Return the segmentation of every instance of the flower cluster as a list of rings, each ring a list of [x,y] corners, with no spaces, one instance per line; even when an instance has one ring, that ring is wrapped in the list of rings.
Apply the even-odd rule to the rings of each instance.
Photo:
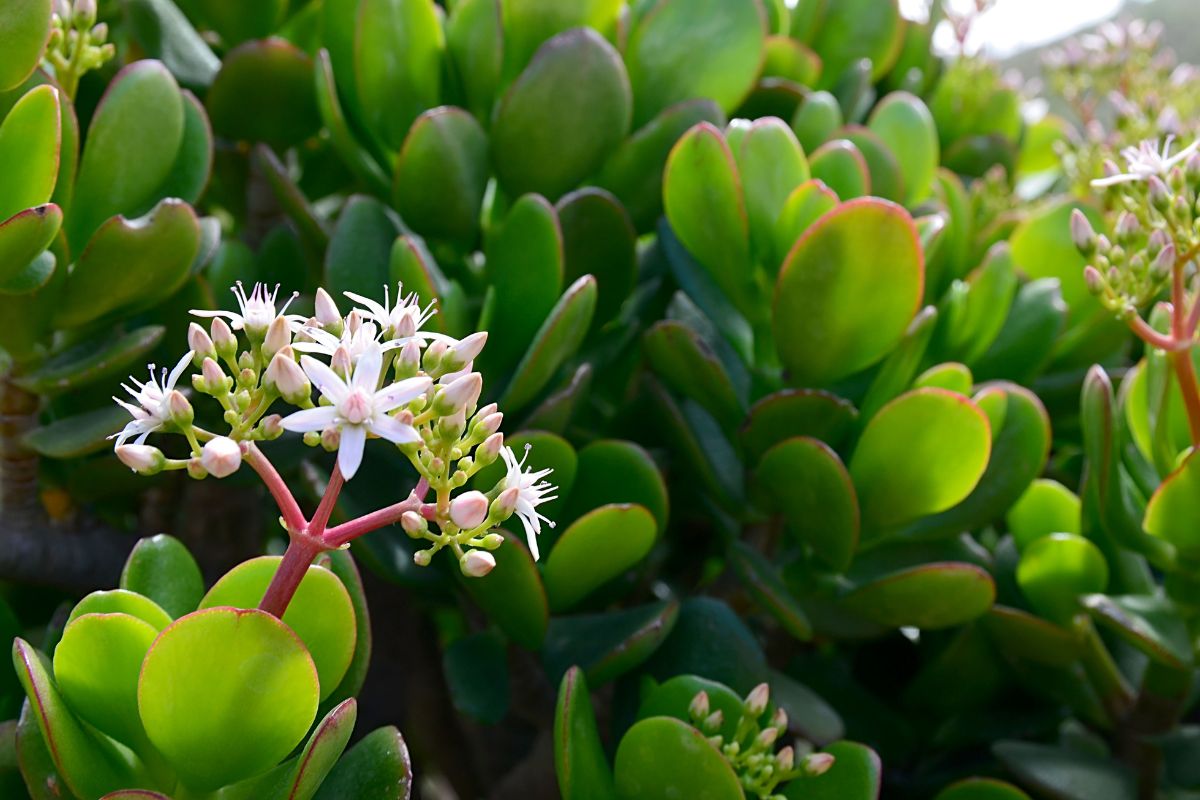
[[[832,754],[813,752],[812,744],[804,740],[798,740],[776,752],[775,747],[788,728],[788,716],[782,708],[776,708],[766,725],[759,724],[769,704],[769,685],[762,683],[755,687],[745,699],[733,735],[727,738],[720,733],[725,723],[722,710],[710,710],[710,699],[706,691],[699,692],[689,705],[689,715],[694,726],[708,737],[709,742],[725,756],[737,774],[747,796],[754,796],[762,800],[785,800],[785,795],[774,793],[779,785],[798,778],[816,777],[828,771],[835,761]]]
[[[70,97],[74,97],[79,80],[87,72],[101,67],[115,55],[115,45],[107,42],[108,26],[104,23],[96,24],[97,14],[97,0],[76,0],[72,3],[65,0],[55,0],[50,33],[44,58],[53,68],[59,84]]]
[[[1123,149],[1124,168],[1109,160],[1104,161],[1104,177],[1094,180],[1092,186],[1107,191],[1112,206],[1118,210],[1111,237],[1097,234],[1085,215],[1077,209],[1072,215],[1071,230],[1075,244],[1090,261],[1085,273],[1089,289],[1117,316],[1134,324],[1139,310],[1161,293],[1178,269],[1178,286],[1173,288],[1172,301],[1182,306],[1184,281],[1194,279],[1194,275],[1186,271],[1200,247],[1200,211],[1197,190],[1200,184],[1200,140],[1171,154],[1172,136],[1161,143],[1150,140]]]
[[[150,366],[150,379],[123,384],[129,399],[113,398],[133,417],[114,437],[116,455],[128,466],[143,474],[185,469],[193,478],[227,477],[247,461],[266,478],[279,479],[255,443],[276,438],[286,431],[302,433],[306,444],[337,453],[334,485],[352,479],[360,470],[367,441],[384,440],[409,458],[421,479],[408,507],[398,508],[395,520],[386,515],[343,527],[356,533],[398,520],[409,535],[432,544],[414,555],[416,563],[426,566],[438,550],[451,548],[466,575],[483,576],[496,565],[491,553],[504,539],[492,530],[515,514],[523,525],[531,553],[538,558],[537,538],[543,524],[554,525],[536,509],[555,497],[548,470],[532,470],[506,446],[500,428],[503,416],[494,403],[479,406],[484,381],[472,364],[488,340],[484,331],[459,339],[423,329],[435,310],[421,306],[415,294],[398,294],[394,306],[386,289],[384,304],[349,292],[347,297],[361,305],[343,316],[327,291],[317,290],[312,318],[286,313],[294,297],[278,306],[278,292],[257,284],[249,293],[240,284],[234,288],[238,311],[193,310],[195,316],[209,320],[208,330],[193,321],[188,332],[189,350],[169,372]],[[191,389],[218,403],[227,432],[219,433],[201,427],[180,379],[191,366]],[[188,441],[188,456],[173,459],[145,441],[151,433],[179,433]],[[481,468],[499,460],[506,466],[504,477],[487,492],[463,488]],[[302,516],[283,514],[290,535],[326,536],[327,512],[316,530]],[[343,546],[343,538],[320,539],[321,546]]]

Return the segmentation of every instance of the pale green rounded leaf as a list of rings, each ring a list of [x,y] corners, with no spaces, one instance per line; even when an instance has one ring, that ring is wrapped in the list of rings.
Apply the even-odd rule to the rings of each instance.
[[[656,528],[654,517],[644,507],[637,505],[610,505],[600,507],[580,518],[559,536],[545,563],[543,574],[551,609],[555,611],[569,609],[595,590],[637,564],[647,555],[655,540]]]
[[[738,779],[725,757],[697,730],[690,725],[672,717],[652,717],[637,723],[625,733],[617,749],[614,766],[614,772],[618,796],[623,800],[673,800],[678,797],[693,800],[741,800],[744,796]]]
[[[270,769],[301,742],[316,714],[319,688],[316,667],[300,639],[283,623],[263,611],[217,607],[188,614],[162,632],[145,659],[139,686],[139,711],[148,736],[186,784],[198,791],[209,791]]]
[[[1065,624],[1081,609],[1078,600],[1081,595],[1103,592],[1108,585],[1109,569],[1104,556],[1096,545],[1081,536],[1065,533],[1054,533],[1036,540],[1025,549],[1018,565],[1016,578],[1022,592],[1036,611],[1058,624]]]
[[[921,99],[907,92],[895,92],[884,98],[874,109],[867,124],[870,129],[879,136],[895,156],[902,174],[905,191],[904,203],[911,207],[929,196],[939,164],[940,150],[937,128],[929,109]]]
[[[409,226],[423,236],[472,243],[478,231],[480,211],[489,175],[487,135],[477,121],[462,109],[444,106],[424,112],[414,121],[397,158],[393,195],[394,205]]]
[[[923,257],[911,216],[898,206],[872,197],[844,203],[813,222],[784,260],[775,289],[773,327],[778,351],[793,383],[812,386],[830,383],[875,363],[899,342],[917,309],[923,288]]]
[[[45,49],[50,30],[52,4],[51,0],[9,0],[0,7],[0,41],[5,42],[0,54],[0,92],[8,91],[20,85],[36,69]]]
[[[4,178],[0,185],[0,221],[27,209],[45,204],[51,198],[58,176],[61,139],[60,99],[58,90],[51,85],[41,85],[30,90],[21,97],[0,123],[0,173]],[[0,276],[8,265],[0,261]],[[3,32],[3,25],[0,21],[0,36]],[[6,12],[0,12],[1,21]]]

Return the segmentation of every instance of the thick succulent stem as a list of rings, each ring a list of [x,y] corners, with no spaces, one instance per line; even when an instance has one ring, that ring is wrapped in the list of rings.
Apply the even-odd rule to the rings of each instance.
[[[289,545],[273,578],[258,608],[281,619],[313,560],[324,548],[305,535],[298,535],[291,538]]]
[[[37,485],[38,459],[36,453],[24,445],[22,437],[36,426],[39,407],[39,398],[5,380],[0,382],[0,510],[6,525],[30,525],[38,515]]]
[[[1173,267],[1172,294],[1172,337],[1177,343],[1190,345],[1170,353],[1170,359],[1179,381],[1188,418],[1189,427],[1193,446],[1200,445],[1200,393],[1190,347],[1195,329],[1188,328],[1191,315],[1188,313],[1184,283],[1184,270],[1192,254],[1188,253],[1184,258],[1177,260]]]

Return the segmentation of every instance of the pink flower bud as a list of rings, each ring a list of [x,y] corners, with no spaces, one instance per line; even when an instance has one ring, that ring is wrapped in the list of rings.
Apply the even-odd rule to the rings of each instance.
[[[689,705],[689,713],[692,719],[699,720],[708,716],[710,712],[710,701],[707,692],[701,691],[696,694]]]
[[[216,352],[213,341],[204,329],[193,321],[189,326],[187,339],[189,348],[194,354],[195,360],[200,361],[215,356]]]
[[[160,472],[165,464],[165,457],[157,447],[142,445],[120,445],[115,448],[115,453],[121,462],[134,471],[146,475],[152,475]]]
[[[265,439],[269,440],[280,437],[284,431],[282,424],[282,416],[279,414],[272,414],[263,418],[260,424],[260,428]]]
[[[186,397],[179,390],[173,390],[167,397],[168,410],[171,421],[180,426],[187,426],[191,424],[194,418],[194,412]]]
[[[456,379],[443,387],[435,399],[434,408],[436,413],[443,415],[449,415],[475,404],[482,390],[482,377],[480,373],[470,373]]]
[[[300,403],[311,394],[311,385],[306,375],[294,359],[294,355],[290,347],[285,347],[275,354],[265,372],[264,376],[267,386],[273,386],[284,399],[292,403]]]
[[[496,565],[495,557],[490,553],[482,550],[470,550],[464,554],[460,560],[460,569],[465,576],[478,578],[483,577],[492,571]]]
[[[464,364],[471,362],[479,355],[487,341],[488,335],[486,331],[481,331],[469,335],[461,340],[449,349],[457,363]]]
[[[269,358],[291,343],[291,331],[289,321],[284,316],[277,316],[269,326],[262,346],[264,356]]]
[[[397,378],[402,380],[417,375],[420,369],[421,359],[421,349],[418,340],[410,339],[400,350],[395,366]]]
[[[485,436],[489,436],[498,431],[503,419],[503,413],[499,412],[495,412],[480,419],[479,426],[479,434]]]
[[[224,436],[218,436],[207,442],[202,448],[201,463],[208,473],[218,478],[223,478],[236,472],[240,466],[242,459],[242,452],[238,443]]]
[[[502,433],[493,433],[481,444],[476,448],[474,456],[476,464],[486,465],[493,462],[498,456],[503,446],[504,438]]]
[[[497,520],[502,521],[509,518],[515,512],[519,496],[519,490],[516,486],[503,490],[492,504],[491,513]]]
[[[744,702],[746,712],[749,717],[758,717],[764,712],[769,701],[769,688],[768,684],[764,682],[756,686],[746,698]]]
[[[761,748],[770,748],[774,743],[778,737],[779,733],[778,729],[769,726],[761,731],[756,738],[756,744]]]
[[[461,530],[472,530],[482,525],[487,516],[489,508],[488,498],[480,491],[472,490],[459,495],[452,500],[450,506],[450,518]]]
[[[214,317],[210,325],[211,338],[217,351],[223,358],[230,359],[236,354],[237,340],[229,325],[220,317]]]
[[[201,373],[206,389],[211,393],[222,393],[228,390],[227,377],[220,367],[213,358],[210,357],[205,359],[201,367]]]
[[[431,563],[432,553],[428,550],[421,550],[414,553],[413,560],[416,565],[423,567],[427,566]]]
[[[789,745],[780,750],[776,757],[776,764],[780,772],[789,772],[794,766],[794,762],[795,756],[793,748]]]
[[[401,518],[401,526],[410,537],[417,538],[428,529],[428,525],[425,519],[421,515],[414,511],[405,511]]]
[[[1077,249],[1085,256],[1090,256],[1096,249],[1096,234],[1090,222],[1081,210],[1077,208],[1072,211],[1070,222],[1070,229],[1073,241]]]
[[[813,753],[805,757],[802,765],[802,769],[805,774],[811,777],[815,777],[823,774],[829,770],[834,764],[835,758],[832,754],[826,753]]]
[[[322,328],[328,330],[335,335],[340,335],[344,321],[334,299],[324,288],[318,288],[315,297],[315,318]]]
[[[352,359],[348,350],[344,346],[339,346],[334,352],[331,361],[331,369],[340,376],[349,381],[352,371]]]

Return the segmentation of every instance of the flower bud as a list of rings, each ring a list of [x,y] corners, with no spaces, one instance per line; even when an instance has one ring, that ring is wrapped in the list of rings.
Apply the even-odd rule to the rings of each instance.
[[[283,434],[284,430],[282,426],[282,416],[279,414],[270,414],[262,419],[259,425],[262,435],[265,440],[271,440],[277,438]]]
[[[115,453],[121,462],[134,471],[144,475],[152,475],[161,472],[166,462],[165,455],[156,447],[145,445],[120,445],[115,448]]]
[[[392,327],[392,334],[394,338],[403,339],[408,339],[412,337],[416,334],[418,327],[418,318],[420,314],[420,308],[414,305],[406,305],[402,309],[395,317]]]
[[[724,722],[723,713],[721,709],[717,709],[711,713],[703,720],[702,725],[703,730],[714,732],[718,731],[722,726]]]
[[[1141,231],[1141,226],[1137,219],[1132,213],[1126,211],[1121,213],[1118,219],[1115,230],[1115,236],[1118,242],[1123,245],[1128,245],[1137,235]],[[1071,220],[1074,221],[1074,215]]]
[[[1105,291],[1107,285],[1103,277],[1095,267],[1088,265],[1084,270],[1084,277],[1088,290],[1094,295],[1099,295]]]
[[[768,684],[764,682],[757,685],[746,698],[744,702],[746,714],[751,717],[758,717],[764,712],[769,701],[769,688]]]
[[[218,354],[223,358],[229,360],[235,358],[237,347],[237,339],[227,323],[221,317],[214,317],[210,325],[211,339]]]
[[[216,350],[212,340],[206,331],[196,323],[192,321],[189,325],[187,338],[189,349],[194,353],[194,362],[198,365],[206,359],[215,357]]]
[[[482,389],[482,377],[480,373],[473,372],[458,378],[443,387],[436,397],[434,403],[435,413],[445,416],[450,415],[474,405],[477,401]]]
[[[218,478],[223,478],[236,472],[240,466],[242,459],[242,453],[239,444],[230,438],[222,436],[217,436],[205,444],[202,449],[201,462],[208,473]]]
[[[801,769],[805,775],[812,777],[816,777],[825,773],[833,766],[835,759],[833,755],[828,753],[813,753],[805,757],[801,765]]]
[[[173,390],[167,397],[168,410],[171,421],[177,425],[184,427],[189,426],[192,422],[194,418],[194,412],[186,397],[179,390]]]
[[[788,772],[794,767],[795,759],[795,754],[792,746],[786,746],[777,753],[775,757],[777,769],[782,772]]]
[[[269,359],[283,348],[291,344],[291,334],[290,325],[287,319],[282,315],[276,317],[269,326],[262,345],[263,355]]]
[[[503,446],[504,438],[502,433],[493,433],[482,443],[475,449],[474,460],[477,465],[484,466],[493,462],[499,455],[500,451]]]
[[[767,727],[758,734],[755,740],[756,746],[762,749],[768,749],[774,744],[779,735],[778,729],[773,727]]]
[[[92,27],[89,36],[93,44],[99,44],[105,42],[107,39],[109,31],[107,23],[102,22]],[[105,55],[103,60],[107,60],[110,56]]]
[[[460,558],[460,569],[465,576],[478,578],[486,576],[497,565],[494,556],[489,552],[481,550],[469,550]]]
[[[1078,250],[1086,257],[1091,255],[1095,251],[1096,243],[1096,234],[1089,220],[1079,209],[1073,209],[1070,219],[1070,229],[1073,241]]]
[[[432,376],[441,374],[440,370],[444,372],[441,362],[448,349],[448,345],[443,341],[439,339],[430,344],[426,349],[423,355],[422,364],[424,371]]]
[[[461,530],[472,530],[482,525],[487,516],[489,509],[489,500],[481,491],[472,490],[461,494],[454,498],[450,504],[450,518]]]
[[[689,715],[694,720],[699,720],[708,716],[710,712],[710,702],[708,694],[704,691],[700,691],[695,696],[689,705]]]
[[[503,490],[492,503],[490,510],[491,516],[499,521],[507,520],[515,512],[519,496],[519,490],[516,486]]]
[[[338,428],[334,427],[325,428],[321,433],[320,444],[328,452],[333,452],[337,451],[340,445],[340,432]]]
[[[294,355],[290,347],[285,347],[274,355],[264,374],[264,381],[269,388],[274,388],[287,402],[299,405],[311,396],[311,385],[305,373],[294,359]]]
[[[1156,175],[1151,175],[1148,180],[1149,192],[1149,200],[1152,206],[1162,212],[1166,212],[1170,206],[1171,200],[1171,194],[1169,189],[1165,183]]]
[[[788,721],[788,717],[786,712],[782,707],[778,707],[772,716],[770,725],[781,732],[787,729]]]
[[[74,0],[72,14],[72,21],[76,28],[81,31],[89,29],[95,24],[97,13],[97,7],[96,0]]]
[[[331,361],[331,369],[345,380],[350,380],[353,367],[351,355],[344,346],[340,346],[334,351]]]
[[[481,546],[485,549],[490,550],[494,550],[499,548],[503,544],[504,538],[501,534],[495,533],[491,533],[483,537]]]
[[[478,424],[478,434],[486,437],[491,435],[498,431],[503,419],[503,413],[499,412],[495,412],[481,418],[477,414]]]
[[[315,297],[315,319],[323,329],[336,336],[340,336],[344,325],[344,320],[332,296],[323,288],[318,288]]]
[[[403,529],[411,538],[418,538],[428,530],[428,523],[421,515],[414,511],[407,511],[403,513],[400,521]]]
[[[414,338],[406,342],[401,348],[395,362],[395,371],[397,380],[402,380],[416,376],[420,370],[421,360],[421,351],[419,341]]]
[[[1149,269],[1151,276],[1156,280],[1162,280],[1170,275],[1176,258],[1176,249],[1174,244],[1167,244],[1157,255],[1151,263]]]
[[[469,335],[450,347],[448,356],[452,363],[450,368],[458,368],[473,361],[479,355],[487,341],[488,335],[486,331],[481,331]]]
[[[413,560],[416,565],[423,567],[428,566],[431,562],[432,554],[430,550],[421,550],[414,553]]]
[[[188,476],[195,480],[202,480],[209,475],[199,458],[192,458],[187,461],[186,469]]]

